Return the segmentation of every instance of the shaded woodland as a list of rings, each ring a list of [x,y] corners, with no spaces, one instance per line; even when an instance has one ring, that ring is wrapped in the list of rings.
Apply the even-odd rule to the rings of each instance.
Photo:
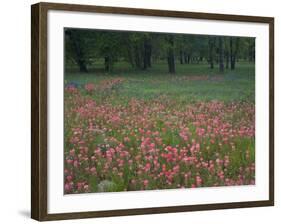
[[[65,29],[65,64],[66,68],[76,66],[81,73],[87,73],[89,69],[94,67],[95,62],[103,60],[105,72],[113,72],[115,63],[122,61],[127,62],[132,68],[140,70],[147,70],[155,64],[165,61],[167,64],[167,72],[174,74],[177,70],[177,64],[193,64],[208,63],[210,69],[219,68],[219,71],[223,73],[227,69],[234,70],[238,61],[247,61],[251,63],[255,61],[255,39],[246,37],[216,36],[199,35],[177,34],[154,33],[142,32],[106,31],[98,30],[70,29]]]

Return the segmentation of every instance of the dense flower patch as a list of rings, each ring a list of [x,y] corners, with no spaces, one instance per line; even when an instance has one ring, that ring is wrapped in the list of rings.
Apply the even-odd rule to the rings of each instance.
[[[238,102],[226,103],[217,101],[203,102],[198,102],[190,104],[179,103],[167,97],[147,100],[130,98],[127,102],[117,104],[112,103],[112,98],[99,101],[94,98],[95,92],[110,91],[122,83],[122,79],[106,81],[97,86],[89,83],[82,88],[78,88],[73,85],[65,87],[65,167],[64,171],[65,181],[65,193],[99,192],[106,191],[120,191],[201,187],[241,185],[255,184],[255,154],[254,150],[255,120],[254,104],[249,102]]]

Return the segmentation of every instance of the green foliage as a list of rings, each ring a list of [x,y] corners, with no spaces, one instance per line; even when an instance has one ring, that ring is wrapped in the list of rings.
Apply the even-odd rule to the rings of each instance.
[[[122,61],[126,62],[130,66],[138,70],[146,70],[161,61],[166,60],[169,66],[166,66],[170,71],[174,69],[178,72],[179,66],[175,66],[175,60],[179,60],[181,64],[193,64],[204,63],[215,64],[217,68],[219,65],[219,56],[221,55],[220,65],[225,62],[227,68],[232,61],[232,67],[234,70],[236,61],[243,60],[247,60],[253,62],[255,58],[255,39],[247,37],[231,37],[199,35],[177,34],[154,33],[142,32],[112,31],[97,30],[75,29],[66,28],[65,31],[65,66],[67,71],[78,67],[81,72],[88,72],[93,66],[96,61],[103,61],[103,65],[102,70],[108,73],[114,72],[116,63]],[[220,46],[218,40],[221,40],[223,44]],[[225,52],[222,56],[220,52]]]

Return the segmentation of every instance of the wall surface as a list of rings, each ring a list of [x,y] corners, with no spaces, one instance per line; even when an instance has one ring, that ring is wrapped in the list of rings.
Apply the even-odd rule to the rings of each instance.
[[[0,111],[0,136],[1,140],[0,157],[0,206],[1,210],[0,223],[27,223],[36,223],[29,218],[30,214],[30,40],[30,5],[37,2],[29,0],[1,1],[0,16],[1,31],[0,38],[0,61],[1,67],[0,74],[0,100],[1,104]],[[174,0],[170,1],[158,0],[82,0],[78,1],[64,0],[70,3],[89,4],[115,6],[149,8],[158,9],[192,11],[263,16],[275,16],[275,83],[276,87],[275,98],[275,136],[276,186],[276,206],[264,208],[232,209],[226,210],[156,215],[122,217],[63,221],[51,223],[95,223],[100,224],[113,223],[135,223],[195,223],[212,223],[216,224],[223,223],[280,223],[281,215],[281,196],[280,192],[281,182],[280,176],[281,172],[280,154],[281,144],[281,122],[280,118],[281,108],[280,98],[281,91],[277,83],[281,83],[280,72],[281,67],[279,62],[281,50],[280,39],[281,18],[279,1],[275,0],[224,0]],[[65,2],[59,0],[55,2]]]

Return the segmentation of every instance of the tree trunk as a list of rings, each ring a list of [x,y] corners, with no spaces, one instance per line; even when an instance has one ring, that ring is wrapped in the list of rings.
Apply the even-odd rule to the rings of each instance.
[[[255,58],[255,52],[254,45],[252,44],[250,44],[248,48],[248,53],[249,51],[248,56],[248,58],[249,62],[253,62]]]
[[[104,57],[105,71],[108,72],[112,71],[113,63],[112,58],[108,55]]]
[[[175,73],[175,69],[174,56],[173,54],[169,53],[168,57],[168,61],[169,73],[175,74],[173,73]]]
[[[233,37],[230,37],[230,56],[231,70],[234,70],[235,66],[234,49],[233,51]]]
[[[191,54],[188,54],[187,61],[188,64],[192,63],[191,62]]]
[[[144,54],[143,52],[143,69],[145,70],[149,67],[151,67],[151,44],[149,39],[145,38],[143,46],[144,49],[143,50]]]
[[[146,43],[144,43],[143,56],[143,70],[146,70],[148,67],[148,56],[147,47]]]
[[[180,64],[183,64],[184,59],[183,56],[183,52],[184,51],[180,50],[180,56],[179,54],[180,58]]]
[[[147,51],[147,66],[150,67],[151,67],[151,63],[152,53],[152,46],[151,41],[148,42]]]
[[[66,34],[68,35],[72,43],[73,49],[75,55],[74,59],[78,66],[80,72],[84,73],[88,72],[88,70],[86,64],[85,54],[82,48],[82,44],[81,37],[74,31],[68,31]]]
[[[175,72],[175,67],[174,50],[174,40],[173,36],[169,36],[167,37],[168,45],[168,53],[167,57],[168,65],[169,73],[170,73],[174,74]]]
[[[224,44],[223,37],[219,37],[219,70],[220,72],[224,72],[224,50],[223,46]]]
[[[208,39],[209,45],[209,58],[210,68],[213,69],[214,67],[214,41],[213,37],[209,37],[209,41]]]
[[[136,68],[140,69],[142,68],[141,57],[141,53],[139,47],[136,45],[134,48],[134,57]]]
[[[251,48],[251,46],[249,46],[248,49],[248,58],[249,62],[252,62],[253,60]]]
[[[230,37],[230,50],[231,70],[234,70],[235,68],[235,64],[237,60],[237,55],[239,47],[239,38],[235,38],[235,47],[234,45],[234,41],[232,37]]]
[[[132,67],[135,67],[134,59],[133,54],[133,50],[131,45],[129,45],[127,49],[127,54],[128,60]]]
[[[229,69],[229,52],[227,50],[226,55],[226,69]]]
[[[84,61],[79,59],[77,61],[79,67],[79,71],[82,73],[87,73],[88,71],[87,67]]]
[[[186,65],[187,61],[187,53],[185,52],[183,54],[184,58],[184,62]]]

